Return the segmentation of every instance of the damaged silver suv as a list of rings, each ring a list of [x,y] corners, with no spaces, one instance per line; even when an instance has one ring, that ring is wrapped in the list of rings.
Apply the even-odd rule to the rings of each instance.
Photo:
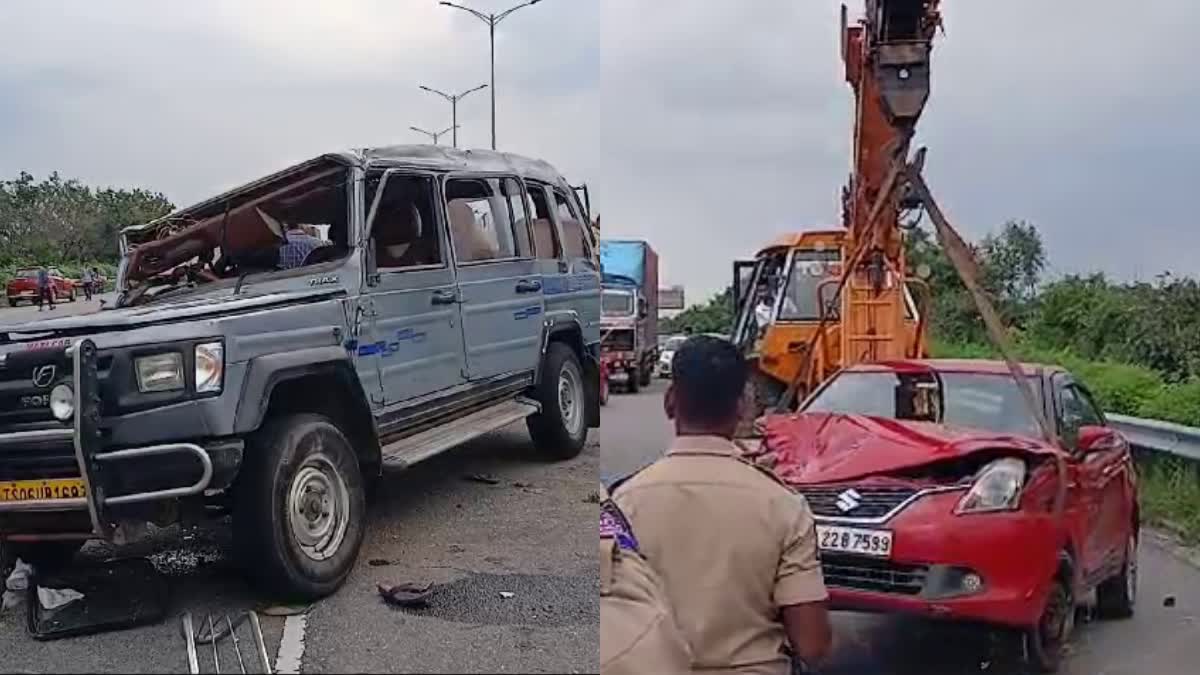
[[[120,542],[137,538],[148,524],[190,523],[214,513],[232,513],[235,545],[247,572],[273,594],[317,598],[338,589],[354,564],[364,533],[367,500],[386,468],[402,469],[493,430],[525,419],[535,447],[549,459],[568,459],[581,452],[589,428],[598,427],[599,274],[589,216],[574,189],[549,164],[508,154],[407,145],[324,155],[123,233],[116,305],[95,314],[0,327],[0,539],[39,564],[63,562],[89,538]]]

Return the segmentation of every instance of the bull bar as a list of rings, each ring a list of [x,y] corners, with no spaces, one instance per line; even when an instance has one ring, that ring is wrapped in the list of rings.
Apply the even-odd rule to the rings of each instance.
[[[74,533],[80,536],[107,538],[111,528],[108,507],[194,496],[208,488],[213,476],[213,463],[206,449],[193,443],[174,443],[104,451],[100,427],[101,403],[96,346],[91,340],[83,340],[75,345],[66,347],[65,352],[72,362],[75,403],[73,428],[25,431],[0,434],[0,449],[48,443],[73,443],[75,457],[86,492],[86,497],[41,500],[21,502],[0,502],[0,513],[35,512],[89,511],[92,533]],[[194,455],[202,470],[200,478],[190,485],[121,495],[106,495],[98,476],[102,467],[123,461],[177,453]],[[49,539],[63,536],[50,535]],[[20,536],[13,532],[8,536]]]

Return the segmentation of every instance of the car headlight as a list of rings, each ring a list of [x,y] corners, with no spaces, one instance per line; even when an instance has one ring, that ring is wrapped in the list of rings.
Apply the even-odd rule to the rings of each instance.
[[[1013,458],[1002,458],[994,461],[984,466],[979,472],[973,485],[960,501],[954,512],[958,514],[979,513],[1012,510],[1017,508],[1024,483],[1026,471],[1025,461]]]
[[[139,357],[135,359],[135,369],[139,390],[143,393],[174,391],[183,389],[185,385],[182,354],[173,352]]]
[[[213,393],[222,391],[225,361],[223,342],[212,342],[195,345],[195,380],[197,393]]]
[[[67,421],[71,419],[74,414],[75,408],[74,392],[70,385],[64,384],[59,384],[51,391],[49,403],[52,415],[59,421]]]

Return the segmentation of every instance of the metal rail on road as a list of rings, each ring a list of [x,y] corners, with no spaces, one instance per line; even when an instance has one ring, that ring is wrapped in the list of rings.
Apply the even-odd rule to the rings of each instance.
[[[1107,418],[1112,425],[1126,437],[1132,446],[1157,452],[1168,453],[1191,460],[1200,462],[1200,428],[1192,427],[1164,421],[1145,419],[1107,413]]]

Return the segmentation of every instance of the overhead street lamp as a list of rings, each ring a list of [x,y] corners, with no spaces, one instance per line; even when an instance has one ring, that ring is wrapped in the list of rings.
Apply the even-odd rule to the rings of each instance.
[[[520,9],[534,5],[543,0],[530,0],[497,14],[486,14],[477,10],[443,0],[439,4],[468,12],[488,25],[490,33],[491,57],[491,103],[492,149],[496,151],[496,104],[495,73],[495,31],[497,24],[510,15]]]
[[[437,145],[440,137],[447,133],[452,131],[455,127],[448,128],[438,132],[431,132],[414,126],[410,126],[410,129],[425,135],[431,137],[434,145]]]
[[[439,90],[428,87],[424,85],[419,85],[420,89],[443,97],[451,103],[452,111],[452,126],[453,132],[452,136],[453,142],[453,147],[457,148],[457,131],[458,127],[457,118],[457,107],[458,101],[470,94],[487,87],[486,83],[474,88],[455,95],[448,94]]]

